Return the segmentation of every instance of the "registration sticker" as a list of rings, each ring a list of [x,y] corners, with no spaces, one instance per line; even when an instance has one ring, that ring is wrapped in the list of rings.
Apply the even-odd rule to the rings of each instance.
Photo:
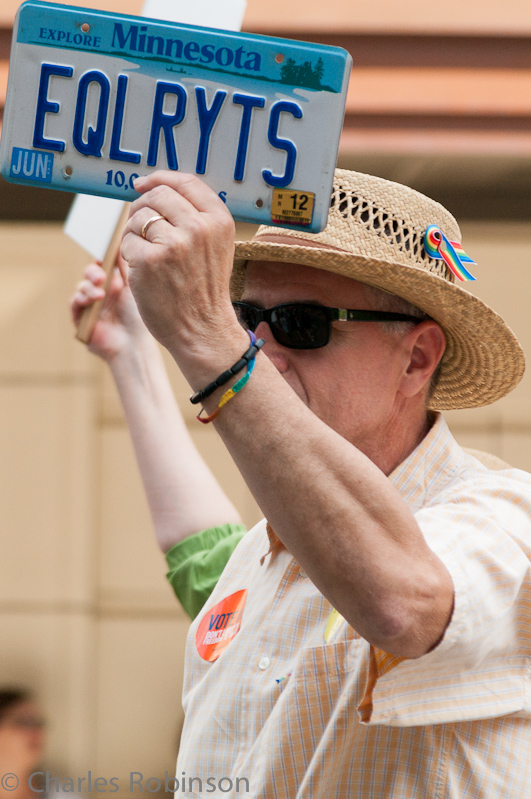
[[[198,653],[201,658],[209,662],[215,661],[227,647],[240,630],[241,623],[247,595],[247,589],[243,589],[225,598],[207,612],[201,621],[196,633],[196,644]]]
[[[315,194],[311,192],[304,192],[291,189],[287,190],[283,189],[273,189],[271,212],[271,218],[273,223],[284,223],[292,225],[310,226],[312,221],[313,211],[315,199]]]

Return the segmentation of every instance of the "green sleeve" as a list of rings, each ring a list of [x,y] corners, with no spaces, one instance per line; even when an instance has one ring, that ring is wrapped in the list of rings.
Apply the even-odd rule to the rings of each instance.
[[[232,553],[247,530],[242,524],[227,524],[198,532],[175,545],[166,554],[166,559],[169,569],[167,577],[178,599],[189,616],[193,619],[200,611],[215,587]]]

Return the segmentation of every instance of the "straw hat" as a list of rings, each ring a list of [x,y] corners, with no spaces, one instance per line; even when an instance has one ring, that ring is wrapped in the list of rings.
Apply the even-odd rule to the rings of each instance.
[[[443,260],[430,258],[424,247],[424,234],[429,225],[437,225],[450,241],[461,242],[461,235],[457,222],[443,206],[406,186],[368,175],[336,169],[328,226],[320,233],[314,235],[304,231],[262,226],[251,241],[236,242],[233,291],[241,290],[244,265],[248,260],[275,261],[303,264],[347,276],[394,294],[412,303],[439,323],[447,336],[447,346],[442,361],[440,377],[429,407],[436,410],[474,407],[489,404],[509,393],[522,378],[525,366],[524,353],[514,334],[499,315],[482,301],[455,283],[455,279]]]

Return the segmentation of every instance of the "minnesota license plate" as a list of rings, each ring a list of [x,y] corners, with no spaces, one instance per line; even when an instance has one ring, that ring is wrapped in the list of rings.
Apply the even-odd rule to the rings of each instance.
[[[184,25],[30,0],[21,6],[16,18],[0,154],[3,177],[12,182],[131,200],[138,196],[133,187],[134,178],[162,168],[199,174],[227,204],[236,219],[320,231],[326,224],[351,64],[350,54],[339,48]]]

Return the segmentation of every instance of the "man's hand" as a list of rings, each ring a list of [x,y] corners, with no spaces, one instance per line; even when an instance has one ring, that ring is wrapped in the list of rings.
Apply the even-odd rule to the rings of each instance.
[[[143,319],[152,334],[171,351],[180,363],[195,352],[212,351],[213,341],[229,337],[228,331],[239,328],[231,303],[229,285],[233,259],[234,223],[230,213],[217,194],[199,179],[191,175],[168,171],[154,173],[135,182],[135,188],[143,195],[132,204],[130,217],[125,229],[122,245],[122,254],[130,266],[129,282]],[[159,214],[165,218],[149,225],[145,239],[141,236],[143,227],[149,219]]]

